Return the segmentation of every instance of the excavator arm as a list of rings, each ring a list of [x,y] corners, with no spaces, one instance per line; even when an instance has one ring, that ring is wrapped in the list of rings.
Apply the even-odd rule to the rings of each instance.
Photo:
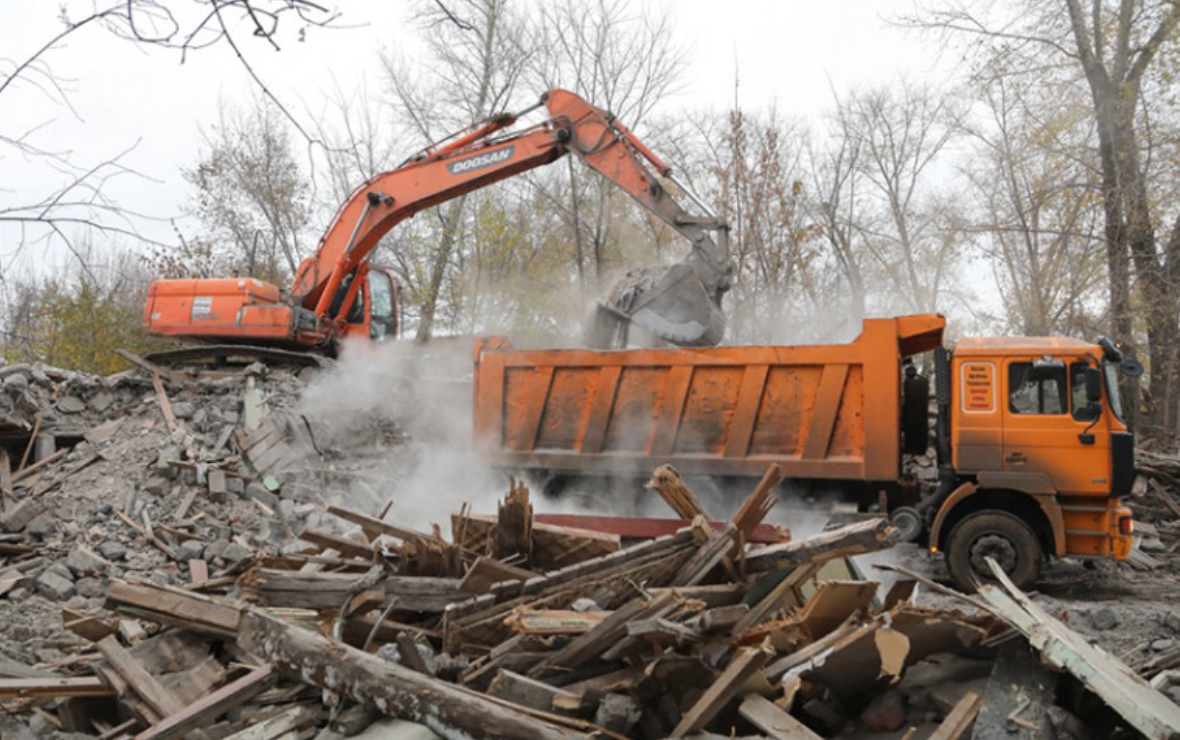
[[[395,225],[421,211],[477,189],[552,162],[569,153],[575,154],[688,239],[693,248],[685,261],[670,268],[632,271],[615,287],[596,316],[598,344],[616,341],[629,323],[637,323],[667,341],[690,346],[717,344],[723,335],[725,322],[719,303],[731,280],[726,223],[712,214],[691,192],[679,185],[704,213],[700,215],[689,214],[671,197],[656,175],[675,183],[670,168],[609,114],[566,90],[550,90],[540,99],[551,115],[548,120],[517,133],[504,131],[526,113],[497,115],[439,145],[424,150],[396,169],[376,176],[360,186],[340,208],[314,255],[302,262],[290,293],[302,308],[320,318],[316,325],[333,324],[346,314],[355,295],[337,296],[357,281],[346,279],[364,264],[381,238]]]
[[[731,280],[726,223],[712,214],[701,201],[673,179],[671,169],[611,115],[565,90],[550,90],[533,109],[497,115],[416,154],[394,170],[375,176],[356,189],[338,210],[314,254],[300,265],[289,293],[252,278],[157,280],[150,286],[144,321],[152,334],[213,341],[330,350],[349,332],[348,314],[361,295],[373,249],[392,227],[423,210],[574,153],[689,240],[692,250],[682,262],[666,267],[630,271],[598,306],[589,336],[592,346],[623,346],[630,326],[639,325],[665,341],[684,346],[712,345],[721,341],[726,323],[719,303]],[[520,131],[507,130],[522,116],[544,105],[550,118]],[[669,181],[685,192],[701,212],[693,215],[678,205],[662,184]]]

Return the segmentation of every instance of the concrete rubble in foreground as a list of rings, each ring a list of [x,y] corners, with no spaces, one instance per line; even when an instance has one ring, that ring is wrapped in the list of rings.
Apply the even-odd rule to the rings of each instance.
[[[1180,732],[1179,708],[1168,696],[1180,651],[1162,648],[1126,662],[1101,650],[1011,586],[987,586],[979,595],[933,598],[937,584],[911,573],[883,587],[856,568],[856,556],[892,548],[895,534],[883,519],[867,519],[800,538],[764,521],[778,476],[773,468],[729,521],[711,517],[671,468],[656,470],[650,485],[669,505],[666,520],[581,520],[546,516],[525,485],[509,480],[495,512],[455,511],[449,536],[403,526],[380,510],[343,505],[326,494],[339,478],[358,475],[350,449],[326,449],[292,409],[311,372],[253,365],[247,369],[155,374],[142,368],[102,379],[25,365],[0,368],[0,430],[7,451],[0,461],[0,631],[0,729],[6,737],[204,738],[427,737],[467,738],[686,737],[1028,738],[1171,737]],[[1172,462],[1150,458],[1162,472],[1143,485],[1144,500],[1169,511],[1176,502],[1167,489]],[[398,429],[373,428],[395,450]],[[1165,516],[1153,530],[1165,539],[1172,528]]]

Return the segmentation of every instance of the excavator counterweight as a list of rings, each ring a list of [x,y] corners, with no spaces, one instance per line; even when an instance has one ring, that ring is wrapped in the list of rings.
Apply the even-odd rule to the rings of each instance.
[[[594,347],[625,346],[629,343],[669,343],[682,346],[705,346],[720,343],[726,324],[720,301],[733,275],[728,253],[728,225],[674,178],[670,168],[609,113],[564,90],[551,90],[540,98],[550,118],[518,132],[508,130],[522,114],[500,113],[416,154],[396,168],[362,183],[339,209],[313,255],[303,261],[288,292],[250,278],[207,280],[163,280],[152,283],[144,321],[152,334],[205,341],[256,344],[332,352],[341,340],[350,336],[389,337],[396,326],[396,296],[389,300],[389,274],[370,268],[369,257],[381,238],[394,226],[421,211],[483,187],[552,162],[572,152],[689,240],[692,249],[683,261],[666,268],[650,267],[628,272],[596,308],[586,335]],[[681,189],[702,213],[688,213],[668,192],[667,183]],[[636,337],[629,330],[635,325],[647,333]]]

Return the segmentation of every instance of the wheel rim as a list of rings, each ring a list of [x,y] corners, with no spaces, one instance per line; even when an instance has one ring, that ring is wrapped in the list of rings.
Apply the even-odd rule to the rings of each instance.
[[[1015,544],[1008,538],[998,534],[988,534],[977,538],[969,550],[971,567],[978,575],[991,579],[995,577],[985,559],[989,557],[997,562],[1006,574],[1014,573],[1019,561],[1019,553]]]

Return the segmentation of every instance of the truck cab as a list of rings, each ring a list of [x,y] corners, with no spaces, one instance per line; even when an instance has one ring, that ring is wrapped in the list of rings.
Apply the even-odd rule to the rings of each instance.
[[[1066,338],[963,338],[939,364],[947,379],[939,382],[941,413],[949,413],[949,449],[955,484],[934,513],[929,532],[931,550],[944,550],[951,575],[960,585],[990,577],[987,557],[999,563],[1018,584],[1032,581],[1044,554],[1127,559],[1132,545],[1131,511],[1121,504],[1121,497],[1130,493],[1134,478],[1133,437],[1127,430],[1117,384],[1121,357],[1108,340],[1092,343]]]

